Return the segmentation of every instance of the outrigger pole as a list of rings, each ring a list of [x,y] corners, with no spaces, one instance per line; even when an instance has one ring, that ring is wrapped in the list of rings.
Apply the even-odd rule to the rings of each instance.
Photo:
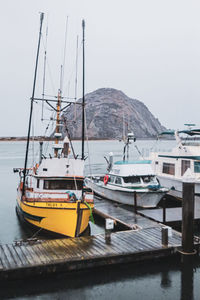
[[[42,31],[42,27],[44,15],[44,13],[41,13],[40,16],[40,26],[39,35],[38,46],[37,50],[36,61],[34,77],[33,87],[31,101],[30,111],[29,122],[27,139],[26,150],[25,160],[23,173],[24,177],[23,175],[24,180],[22,192],[22,196],[24,196],[25,192],[25,186],[26,172],[27,168],[28,154],[30,138],[30,134],[32,117],[33,104],[35,91],[36,82],[37,72],[38,63],[40,44]]]
[[[82,24],[83,40],[83,72],[83,80],[82,97],[82,155],[81,159],[84,160],[84,147],[85,131],[85,48],[84,50],[85,44],[85,20],[82,20]]]

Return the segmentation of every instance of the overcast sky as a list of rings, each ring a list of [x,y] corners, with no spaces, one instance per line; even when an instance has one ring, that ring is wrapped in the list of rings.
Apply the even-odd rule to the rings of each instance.
[[[36,96],[41,96],[41,86],[43,71],[44,48],[46,27],[48,22],[48,35],[47,54],[48,64],[46,94],[56,94],[59,86],[59,80],[60,66],[63,62],[63,55],[66,21],[68,15],[68,28],[64,90],[65,95],[74,97],[74,81],[76,40],[78,34],[81,41],[81,22],[84,17],[86,24],[86,93],[91,92],[99,88],[106,87],[116,88],[122,91],[128,96],[142,101],[166,128],[182,129],[184,123],[192,122],[200,126],[200,2],[192,0],[102,0],[7,0],[1,2],[0,19],[0,37],[1,41],[0,56],[0,87],[1,103],[0,136],[18,136],[27,134],[29,108],[32,89],[34,69],[39,27],[39,12],[45,12],[45,17],[43,31],[43,41],[41,47]],[[81,97],[81,83],[79,79],[78,94]],[[79,73],[81,68],[79,63]]]

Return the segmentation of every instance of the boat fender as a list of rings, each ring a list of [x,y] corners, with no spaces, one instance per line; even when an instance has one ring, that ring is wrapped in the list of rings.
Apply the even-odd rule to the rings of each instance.
[[[20,182],[20,189],[22,192],[23,188],[23,182]]]
[[[37,162],[34,168],[33,166],[33,173],[36,174],[37,172],[37,168],[38,170],[39,164]]]
[[[104,184],[106,185],[107,184],[109,180],[109,176],[107,175],[105,175],[104,178]]]
[[[157,191],[160,187],[160,185],[148,185],[148,189],[153,191]]]

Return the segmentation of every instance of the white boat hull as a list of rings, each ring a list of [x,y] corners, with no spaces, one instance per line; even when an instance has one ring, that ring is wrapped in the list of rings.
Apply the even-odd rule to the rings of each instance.
[[[180,179],[176,178],[169,178],[165,176],[157,175],[157,177],[159,180],[161,185],[169,189],[171,189],[182,192],[183,179],[181,177]],[[195,194],[200,194],[200,182],[195,182]]]
[[[165,195],[167,190],[166,189],[162,189],[154,191],[151,191],[147,189],[143,189],[137,190],[132,189],[129,191],[123,191],[109,184],[105,185],[103,182],[97,183],[92,180],[93,179],[87,178],[86,177],[85,182],[85,183],[87,187],[93,190],[93,192],[100,196],[108,199],[112,201],[128,205],[134,206],[134,193],[136,190],[137,200],[137,206],[145,208],[156,207],[159,202],[164,195]]]

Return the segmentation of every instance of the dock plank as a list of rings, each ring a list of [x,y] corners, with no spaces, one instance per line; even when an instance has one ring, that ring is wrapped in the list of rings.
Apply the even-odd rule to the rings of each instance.
[[[22,250],[21,246],[17,245],[13,245],[13,248],[16,253],[16,256],[14,257],[18,257],[18,265],[19,263],[21,267],[26,266],[28,264],[28,260],[27,260],[25,255]]]
[[[47,240],[42,244],[44,245],[42,245],[45,250],[49,253],[54,261],[59,260],[64,258],[62,257],[66,256],[62,254],[64,254],[63,248],[61,247],[57,247],[57,244],[54,243],[54,240]]]
[[[43,247],[43,242],[40,244],[36,244],[32,246],[33,254],[34,252],[34,259],[37,256],[40,261],[40,264],[49,264],[47,263],[51,262],[52,258],[46,250],[44,246]]]
[[[8,259],[7,258],[6,253],[5,255],[4,250],[1,244],[0,245],[0,255],[1,259],[4,269],[9,269],[11,267]]]
[[[9,245],[3,245],[1,246],[8,261],[11,269],[16,267],[19,266],[16,261],[18,260],[16,256],[16,253],[13,257],[12,251],[9,249]]]
[[[61,239],[60,238],[59,243],[61,243],[61,246],[64,247],[64,248],[66,251],[69,257],[69,260],[73,259],[74,255],[74,251],[73,250],[69,245],[66,240],[67,239]]]
[[[53,241],[55,246],[57,250],[61,249],[62,254],[62,258],[63,257],[66,259],[70,259],[71,256],[65,245],[60,241],[62,240],[57,239]]]
[[[37,250],[35,246],[34,248],[33,245],[27,245],[25,246],[27,250],[31,255],[34,262],[34,265],[40,265],[42,262],[43,261],[39,258],[41,257],[40,255],[40,251],[39,254]]]
[[[77,245],[73,242],[73,238],[68,238],[70,239],[63,239],[62,241],[68,248],[69,249],[71,250],[72,258],[77,257],[81,258],[82,257],[84,253],[81,249],[77,248]]]
[[[27,259],[28,260],[30,265],[35,265],[36,263],[30,252],[29,252],[27,247],[26,246],[22,244],[21,247],[22,250]]]
[[[4,268],[1,258],[0,256],[0,270],[3,270]]]

